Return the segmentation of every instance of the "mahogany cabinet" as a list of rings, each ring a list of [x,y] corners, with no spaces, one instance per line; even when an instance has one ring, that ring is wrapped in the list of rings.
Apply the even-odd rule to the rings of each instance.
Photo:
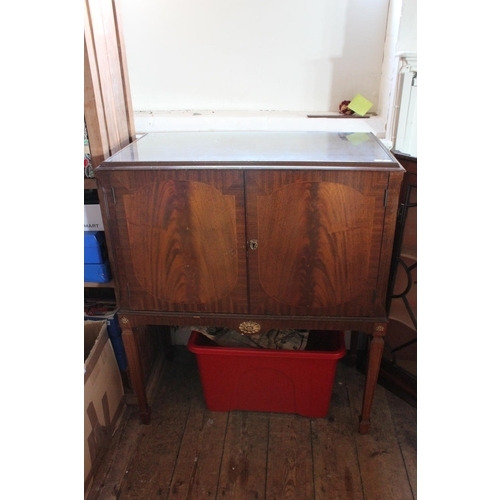
[[[416,408],[417,402],[417,158],[403,153],[393,152],[396,158],[405,169],[400,195],[398,217],[396,225],[394,246],[388,292],[388,301],[387,306],[389,319],[379,378],[380,383]]]
[[[359,432],[368,432],[370,411],[380,362],[387,321],[385,305],[399,192],[404,169],[384,146],[370,133],[341,134],[324,132],[167,132],[146,135],[103,162],[95,172],[105,209],[104,220],[111,244],[110,253],[115,264],[119,313],[134,389],[139,401],[142,420],[147,424],[150,415],[135,337],[137,328],[142,324],[201,325],[227,326],[247,334],[271,328],[293,328],[362,330],[373,336]]]

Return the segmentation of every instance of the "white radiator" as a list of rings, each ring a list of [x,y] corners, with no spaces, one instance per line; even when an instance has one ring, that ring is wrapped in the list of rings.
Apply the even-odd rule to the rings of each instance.
[[[400,68],[398,74],[398,92],[396,97],[394,135],[391,142],[395,145],[393,149],[412,156],[417,157],[417,53],[401,53],[397,54],[400,59]]]

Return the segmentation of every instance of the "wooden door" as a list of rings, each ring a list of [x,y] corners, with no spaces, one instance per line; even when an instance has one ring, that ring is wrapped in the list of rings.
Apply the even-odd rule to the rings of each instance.
[[[122,309],[146,311],[242,313],[247,312],[247,292],[243,174],[241,170],[183,170],[110,171],[101,173],[100,180],[105,188],[115,255],[120,275],[120,301]]]
[[[263,170],[246,172],[247,238],[254,241],[249,250],[250,313],[257,314],[356,317],[383,314],[384,292],[379,284],[379,263],[383,239],[386,191],[389,177],[387,173],[374,171]]]

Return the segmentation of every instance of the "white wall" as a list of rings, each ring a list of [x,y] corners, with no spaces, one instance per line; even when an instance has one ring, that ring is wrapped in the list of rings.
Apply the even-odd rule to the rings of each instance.
[[[380,96],[378,112],[385,123],[389,122],[393,119],[394,95],[397,77],[398,61],[396,54],[399,35],[402,6],[404,0],[391,0],[390,3],[388,16],[384,49],[384,58],[382,68],[382,75],[380,85]],[[385,137],[390,140],[390,133]]]
[[[390,2],[384,50],[384,59],[382,69],[382,75],[380,87],[380,96],[378,113],[380,122],[385,123],[385,132],[383,136],[389,146],[395,146],[395,132],[400,113],[401,101],[401,80],[400,73],[404,61],[398,56],[403,52],[407,54],[411,53],[415,54],[415,61],[417,52],[417,0],[391,0]],[[414,131],[416,135],[416,113]]]
[[[378,107],[389,0],[140,0],[120,0],[133,106],[136,111],[204,110],[230,110],[261,111],[265,110],[318,112],[337,111],[339,102],[360,93],[375,104],[371,111],[377,112]]]
[[[417,0],[403,0],[402,5],[400,25],[398,34],[397,51],[400,52],[417,52]]]

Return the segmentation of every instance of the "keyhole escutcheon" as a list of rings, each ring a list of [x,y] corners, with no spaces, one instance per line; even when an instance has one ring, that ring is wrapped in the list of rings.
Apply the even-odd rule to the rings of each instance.
[[[256,239],[251,239],[249,242],[249,246],[251,250],[256,250],[258,247],[258,240]]]

